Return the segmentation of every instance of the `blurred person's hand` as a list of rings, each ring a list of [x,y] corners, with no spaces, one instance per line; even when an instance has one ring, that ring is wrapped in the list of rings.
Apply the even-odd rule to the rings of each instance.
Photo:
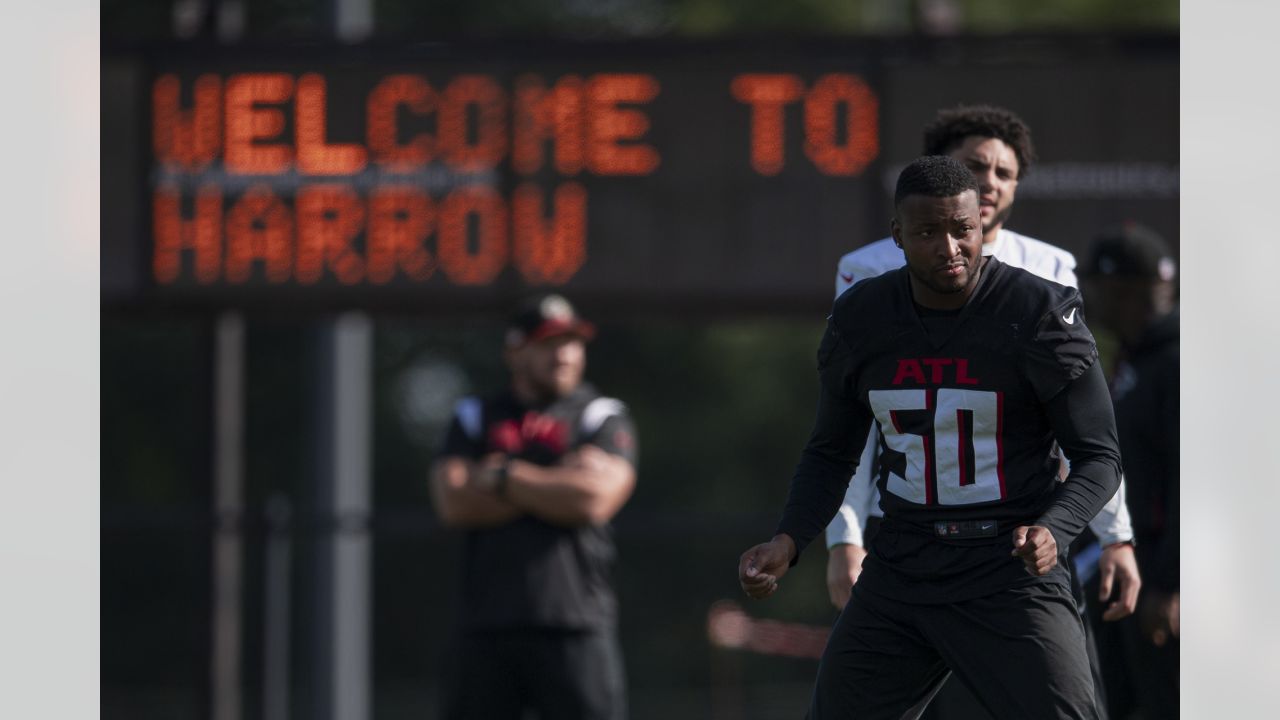
[[[1142,634],[1146,637],[1157,647],[1163,647],[1172,639],[1177,639],[1179,635],[1180,593],[1176,592],[1168,593],[1150,590],[1143,596],[1138,615]]]
[[[752,547],[741,556],[738,569],[740,585],[749,596],[755,599],[762,599],[771,595],[778,588],[778,580],[788,571],[792,557],[795,555],[795,543],[789,535],[783,533],[776,536],[768,542]]]
[[[1133,547],[1130,543],[1114,543],[1104,548],[1098,562],[1100,582],[1099,600],[1104,603],[1111,599],[1114,585],[1119,597],[1107,604],[1102,615],[1103,621],[1115,621],[1131,615],[1136,610],[1141,584],[1141,580]]]
[[[861,545],[842,543],[829,548],[826,579],[830,600],[837,610],[843,610],[850,597],[852,585],[856,583],[862,569],[862,564],[867,552]]]
[[[477,462],[470,464],[467,484],[469,488],[488,493],[497,493],[505,479],[506,466],[509,460],[507,455],[500,453],[490,453]]]

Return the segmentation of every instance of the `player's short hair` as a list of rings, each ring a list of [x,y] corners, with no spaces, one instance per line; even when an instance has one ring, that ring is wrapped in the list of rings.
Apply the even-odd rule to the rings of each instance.
[[[971,189],[977,194],[979,189],[976,179],[971,171],[961,162],[947,155],[931,155],[918,158],[906,166],[899,174],[895,190],[894,205],[896,210],[906,198],[913,195],[921,195],[929,197],[953,197]]]
[[[964,142],[970,135],[999,139],[1011,147],[1019,161],[1018,178],[1023,179],[1036,158],[1031,137],[1031,130],[1019,116],[1006,109],[988,105],[961,106],[940,110],[924,131],[924,154],[929,155],[947,154]]]

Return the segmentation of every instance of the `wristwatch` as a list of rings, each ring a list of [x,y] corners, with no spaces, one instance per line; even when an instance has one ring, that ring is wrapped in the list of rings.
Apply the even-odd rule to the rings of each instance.
[[[494,471],[493,492],[499,496],[504,496],[509,477],[510,458],[508,458]]]

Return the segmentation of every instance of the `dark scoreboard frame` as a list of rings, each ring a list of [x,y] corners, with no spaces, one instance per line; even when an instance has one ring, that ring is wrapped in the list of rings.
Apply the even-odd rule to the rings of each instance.
[[[1090,232],[1125,219],[1154,225],[1177,246],[1177,37],[1162,35],[915,38],[843,38],[672,42],[578,43],[525,40],[407,45],[268,47],[175,46],[108,49],[103,55],[103,302],[117,308],[338,310],[347,308],[436,314],[495,309],[534,289],[559,289],[596,307],[677,312],[821,312],[830,304],[836,258],[887,233],[891,175],[918,152],[921,128],[936,108],[963,102],[992,102],[1018,111],[1032,127],[1040,157],[1024,183],[1010,228],[1083,253]],[[261,255],[232,281],[226,236],[214,282],[199,281],[190,230],[180,257],[176,278],[159,278],[155,192],[176,176],[156,159],[152,91],[166,74],[181,77],[181,106],[191,108],[193,78],[203,74],[227,80],[234,75],[274,72],[291,77],[291,102],[299,102],[303,76],[325,78],[327,144],[353,143],[359,138],[351,110],[355,90],[394,73],[420,76],[442,98],[458,77],[488,74],[507,96],[507,152],[497,165],[466,173],[443,162],[402,176],[371,169],[358,176],[303,176],[298,172],[244,179],[215,171],[201,176],[228,181],[220,215],[227,226],[246,189],[267,186],[293,218],[288,274],[271,278]],[[427,196],[432,221],[448,222],[454,260],[486,248],[478,207],[500,202],[506,258],[498,272],[443,267],[441,237],[422,236],[434,268],[405,259],[388,280],[375,285],[367,230],[346,247],[363,252],[365,280],[340,281],[342,213],[325,204],[335,186],[354,190],[366,228],[373,226],[374,193],[388,184]],[[567,76],[580,123],[587,106],[616,123],[596,159],[580,156],[567,172],[555,167],[556,144],[544,142],[540,168],[518,172],[511,151],[517,77],[538,77],[549,94]],[[549,248],[555,195],[565,185],[583,201],[585,257],[570,274],[559,235],[560,275],[530,273],[517,266],[515,246]],[[757,156],[752,123],[771,113],[782,122],[784,164],[773,172]],[[735,80],[744,76],[794,79],[800,86],[766,82],[763,93],[784,93],[771,111],[734,96]],[[195,218],[197,178],[180,179],[178,218]],[[624,165],[634,147],[651,147],[661,160],[646,175]],[[526,221],[542,211],[541,233],[516,228],[517,195]],[[468,141],[477,138],[481,111],[473,104],[464,115]],[[594,79],[644,77],[659,85],[656,94],[641,82],[591,85]],[[402,236],[411,212],[379,215]],[[246,238],[262,219],[246,211],[235,216]],[[280,138],[300,132],[284,101]],[[449,195],[476,186],[487,199],[451,202]],[[295,189],[313,187],[326,192],[302,191],[312,211],[304,224]],[[846,152],[823,169],[815,159],[824,148]],[[623,172],[609,173],[609,148],[623,161]],[[874,125],[874,154],[867,160],[867,123]],[[835,95],[809,102],[825,81]],[[865,113],[869,90],[875,118]]]

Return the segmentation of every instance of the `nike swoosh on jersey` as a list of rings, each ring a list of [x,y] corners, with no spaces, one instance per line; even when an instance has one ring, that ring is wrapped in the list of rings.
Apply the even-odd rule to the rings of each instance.
[[[843,281],[847,283],[853,283],[853,275],[851,274],[840,273],[840,276]]]
[[[1063,321],[1069,324],[1074,324],[1074,321],[1077,308],[1073,307],[1070,312],[1062,316]]]

